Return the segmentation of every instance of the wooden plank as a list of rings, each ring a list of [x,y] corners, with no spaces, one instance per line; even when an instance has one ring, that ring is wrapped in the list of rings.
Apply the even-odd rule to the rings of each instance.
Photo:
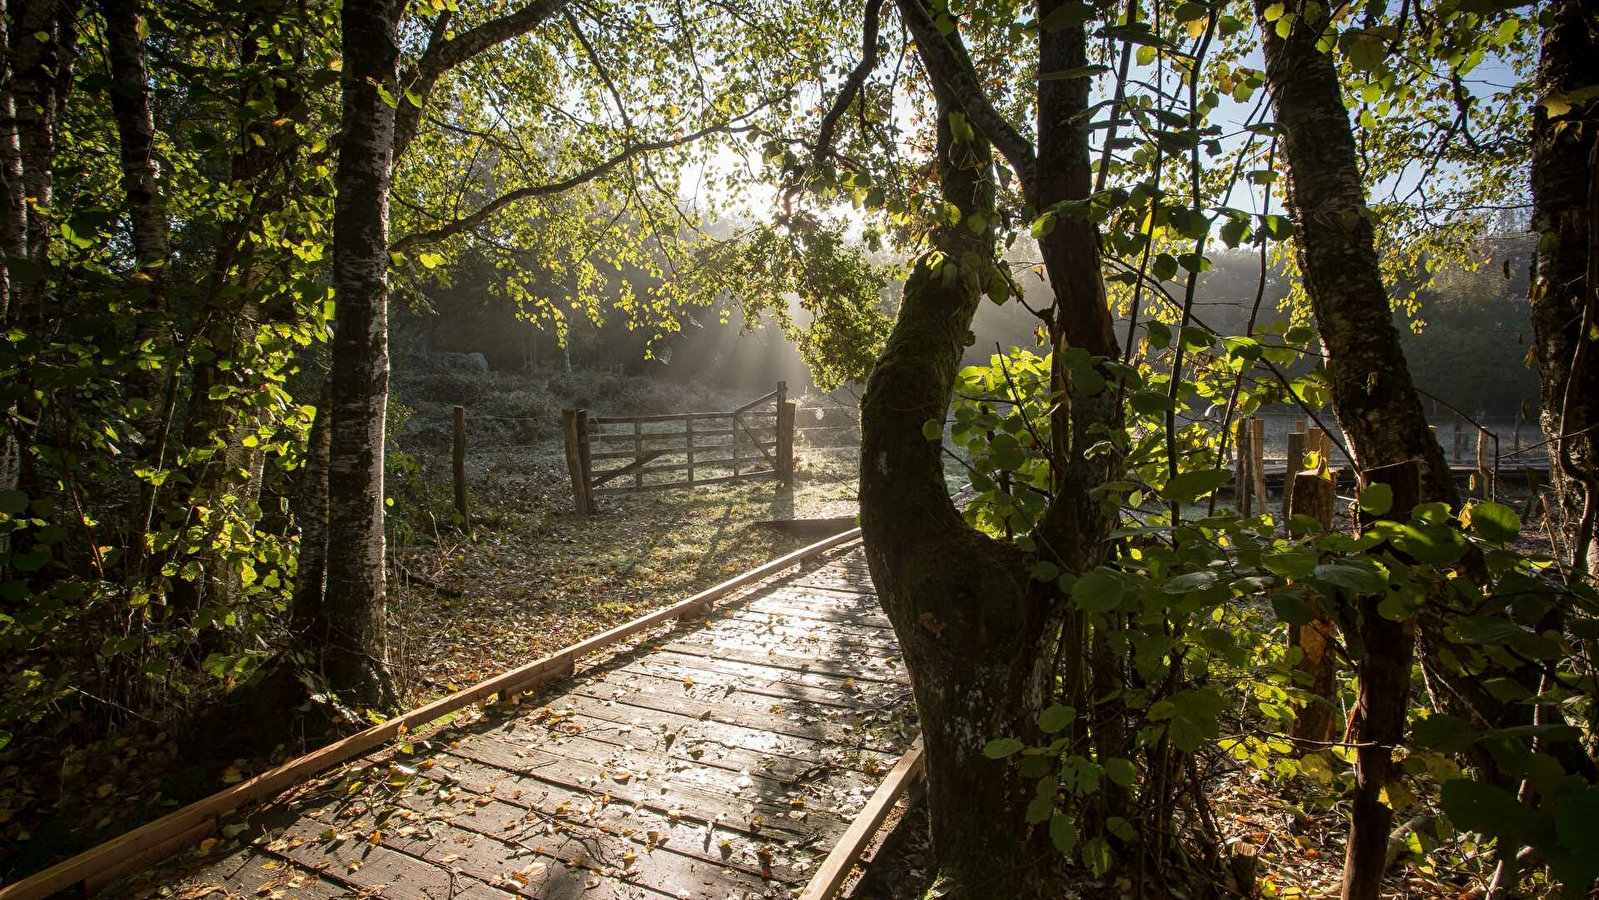
[[[408,796],[399,801],[410,812],[438,815],[442,806],[451,813],[448,828],[471,838],[438,845],[425,839],[385,838],[390,846],[435,858],[441,850],[462,858],[452,862],[472,874],[481,874],[483,861],[494,867],[491,876],[523,871],[530,877],[522,892],[545,897],[581,896],[591,898],[637,896],[626,886],[635,886],[652,892],[649,896],[675,897],[688,886],[719,892],[716,897],[750,891],[760,895],[770,886],[759,875],[715,860],[675,852],[673,847],[650,853],[642,842],[593,826],[576,813],[591,797],[569,805],[570,817],[496,799],[480,803],[478,797],[494,797],[490,792],[456,806],[438,797]],[[554,819],[563,827],[559,830],[536,828]],[[476,872],[461,864],[473,858],[480,860]],[[463,843],[477,852],[468,857],[459,850]]]
[[[701,679],[677,677],[643,668],[628,667],[610,673],[606,683],[627,685],[640,691],[666,698],[681,698],[711,705],[778,714],[789,718],[851,721],[862,717],[873,709],[874,703],[824,703],[804,698],[779,696],[747,690],[735,679],[715,681],[712,673],[701,673]]]
[[[509,753],[498,755],[504,762],[498,765],[481,757],[495,758],[496,750],[470,742],[451,752],[460,758],[461,764],[445,770],[445,775],[472,781],[479,793],[502,798],[519,792],[524,796],[548,783],[598,800],[609,796],[611,802],[621,802],[650,809],[655,812],[704,824],[717,823],[748,835],[770,834],[784,840],[804,840],[816,830],[787,819],[777,804],[741,801],[687,784],[672,784],[667,793],[640,782],[598,781],[599,767],[539,751],[520,768]]]
[[[856,682],[851,679],[838,679],[825,687],[801,682],[809,673],[799,673],[776,668],[662,651],[640,659],[620,670],[624,673],[636,673],[681,682],[691,678],[695,685],[725,690],[730,688],[767,698],[771,701],[793,701],[856,710],[875,705],[898,696],[898,691],[880,682]],[[764,677],[769,672],[777,677]]]
[[[198,826],[374,748],[398,736],[400,727],[413,731],[449,713],[494,695],[525,689],[571,672],[576,659],[687,613],[698,612],[713,601],[747,585],[760,581],[812,556],[859,538],[858,528],[819,541],[714,586],[687,599],[624,624],[527,665],[486,680],[307,754],[163,817],[15,883],[0,888],[0,900],[42,900],[57,892],[82,883],[95,873],[158,847],[177,850],[179,837],[196,831]]]
[[[553,742],[580,735],[590,740],[629,750],[641,747],[673,759],[688,760],[738,773],[759,772],[784,783],[795,783],[829,773],[850,773],[856,776],[867,769],[876,769],[880,757],[863,767],[850,768],[841,757],[837,762],[826,759],[825,746],[818,743],[807,759],[764,752],[726,743],[714,743],[697,735],[704,733],[726,738],[729,726],[713,725],[680,718],[672,729],[659,722],[621,721],[615,706],[602,707],[613,718],[609,719],[582,712],[575,705],[541,718],[524,717],[518,720],[515,729],[504,733],[506,738],[534,742],[540,739]]]
[[[654,733],[661,737],[674,736],[668,751],[676,756],[680,749],[690,757],[704,762],[710,757],[736,759],[740,750],[771,757],[768,769],[787,765],[786,760],[803,765],[802,772],[823,765],[832,765],[870,772],[891,764],[891,759],[876,751],[837,747],[812,739],[779,734],[741,725],[701,720],[678,714],[575,695],[566,695],[550,706],[553,716],[542,725],[558,729],[569,718],[579,716],[612,723],[616,735]]]
[[[595,832],[611,834],[628,844],[611,843],[607,849],[627,853],[629,843],[637,857],[664,852],[755,876],[790,882],[799,880],[802,869],[791,862],[802,858],[778,854],[766,835],[756,836],[711,822],[699,822],[624,802],[606,802],[604,798],[541,781],[529,789],[520,788],[521,780],[505,786],[504,780],[481,781],[479,767],[468,767],[461,778],[436,771],[425,783],[437,789],[398,798],[401,806],[432,816],[455,814],[473,819],[467,829],[518,842],[519,847],[554,849],[544,842],[563,839],[550,834],[551,828],[574,831],[580,841]],[[519,830],[525,824],[532,828]]]
[[[792,669],[797,672],[815,672],[841,677],[908,685],[909,679],[897,665],[890,665],[887,660],[856,661],[852,664],[829,660],[826,665],[819,665],[816,654],[785,653],[779,650],[752,647],[745,643],[722,640],[698,641],[686,638],[670,644],[670,649],[683,654],[712,657]]]
[[[656,805],[663,811],[678,809],[709,822],[736,822],[739,816],[754,817],[769,824],[762,827],[790,831],[802,837],[822,827],[842,831],[847,824],[833,809],[805,805],[806,796],[819,797],[815,783],[789,784],[759,776],[754,770],[745,775],[691,761],[670,758],[638,750],[624,751],[574,737],[552,749],[508,742],[489,735],[480,735],[450,750],[449,754],[524,777],[554,784],[591,796]],[[804,820],[792,820],[787,814],[794,808],[808,809]]]
[[[852,867],[899,797],[913,780],[920,775],[923,765],[922,745],[919,738],[886,778],[845,834],[834,847],[800,895],[798,900],[830,900],[843,885]]]
[[[637,461],[615,469],[601,470],[594,473],[595,477],[589,487],[596,488],[614,479],[634,473],[636,479],[635,485],[643,485],[641,480],[646,471],[645,467],[648,463],[668,452],[664,450],[656,450],[645,452],[641,450],[637,452]]]
[[[870,737],[857,727],[858,722],[841,722],[842,715],[825,721],[822,716],[797,714],[793,717],[753,707],[726,703],[712,703],[694,698],[645,690],[648,686],[617,681],[577,684],[572,693],[598,700],[609,701],[622,705],[673,713],[695,719],[742,726],[777,734],[829,743],[883,750],[890,745],[882,740]]]
[[[775,473],[770,470],[760,470],[753,473],[747,472],[740,476],[720,476],[713,478],[700,478],[690,483],[686,481],[675,481],[666,483],[646,484],[641,488],[622,488],[612,487],[596,489],[596,494],[606,494],[673,489],[695,486],[706,486],[750,480],[754,478],[775,477]],[[698,465],[702,467],[708,464],[702,462]]]

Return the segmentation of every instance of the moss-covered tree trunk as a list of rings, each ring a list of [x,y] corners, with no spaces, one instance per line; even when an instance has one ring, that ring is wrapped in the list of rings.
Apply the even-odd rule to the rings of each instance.
[[[980,534],[966,524],[950,499],[944,479],[940,443],[924,437],[924,424],[944,419],[970,326],[995,261],[992,226],[977,235],[963,223],[972,215],[992,212],[993,174],[989,147],[983,139],[953,140],[945,107],[939,116],[938,163],[945,199],[962,210],[962,224],[938,231],[934,251],[918,260],[906,284],[898,321],[872,374],[862,405],[861,521],[873,582],[903,647],[917,703],[928,765],[928,798],[934,848],[940,875],[954,897],[1055,897],[1047,888],[1048,841],[1024,820],[1030,789],[1007,762],[988,759],[982,749],[997,736],[1035,737],[1037,716],[1050,696],[1058,618],[1048,600],[1032,596],[1026,558],[1011,545]]]
[[[1539,98],[1554,98],[1561,115],[1552,115],[1550,106],[1539,104],[1533,111],[1532,158],[1533,229],[1539,236],[1531,290],[1532,316],[1540,381],[1541,423],[1549,448],[1552,477],[1570,563],[1599,573],[1599,545],[1592,539],[1592,508],[1599,500],[1599,366],[1592,339],[1582,354],[1585,310],[1591,320],[1595,232],[1589,205],[1595,192],[1592,164],[1599,141],[1599,102],[1560,105],[1558,97],[1599,83],[1599,12],[1580,0],[1562,0],[1554,5],[1543,35],[1537,83]]]

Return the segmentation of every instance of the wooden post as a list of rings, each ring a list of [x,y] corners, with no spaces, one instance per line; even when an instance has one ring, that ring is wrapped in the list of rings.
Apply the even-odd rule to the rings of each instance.
[[[462,520],[463,527],[469,527],[468,496],[465,467],[466,445],[466,412],[464,406],[456,405],[453,409],[453,482],[455,506]]]
[[[739,475],[739,418],[737,413],[730,413],[729,420],[732,433],[731,453],[732,477],[736,483]]]
[[[587,484],[579,450],[578,410],[563,410],[563,431],[566,459],[573,490],[575,512],[584,516],[590,512],[587,502]]]
[[[788,403],[786,381],[779,380],[777,385],[774,412],[775,448],[774,462],[775,476],[781,484],[792,485],[792,473],[791,469],[792,445],[785,441],[785,431],[784,422]]]
[[[1257,417],[1251,420],[1251,467],[1252,487],[1255,498],[1254,507],[1258,515],[1267,513],[1268,495],[1265,479],[1264,458],[1266,445],[1265,432],[1265,420]]]
[[[1485,429],[1479,429],[1476,450],[1476,470],[1477,488],[1484,498],[1491,498],[1493,494],[1492,471],[1490,466],[1488,449],[1489,441],[1489,432]]]
[[[1452,449],[1450,463],[1456,463],[1464,460],[1466,453],[1465,425],[1463,417],[1457,414],[1454,419],[1454,425]]]
[[[1376,897],[1384,871],[1394,811],[1381,797],[1398,772],[1392,754],[1403,743],[1411,684],[1416,622],[1414,615],[1398,622],[1383,616],[1378,608],[1387,591],[1355,598],[1359,617],[1360,655],[1357,661],[1359,696],[1349,724],[1348,740],[1356,745],[1356,777],[1344,874],[1343,897]],[[1362,477],[1362,485],[1387,484],[1393,489],[1393,506],[1383,518],[1405,521],[1421,499],[1420,465],[1413,460],[1368,470]]]
[[[1320,427],[1312,427],[1307,431],[1306,446],[1306,453],[1317,453],[1318,461],[1315,469],[1322,474],[1331,469],[1330,459],[1331,441],[1329,433]]]
[[[691,417],[685,420],[686,435],[687,477],[688,486],[693,487],[695,480],[695,455],[694,432],[694,419]]]
[[[1335,712],[1336,694],[1336,658],[1332,651],[1336,624],[1312,601],[1313,619],[1305,625],[1289,625],[1287,639],[1289,648],[1298,647],[1304,652],[1295,669],[1307,676],[1309,683],[1307,689],[1318,698],[1298,712],[1289,733],[1300,753],[1313,752],[1335,738],[1338,717]],[[1314,470],[1302,470],[1289,474],[1293,483],[1291,516],[1308,516],[1327,530],[1331,531],[1336,500],[1335,483]]]
[[[582,489],[586,512],[592,512],[595,508],[590,436],[587,411],[579,408],[576,412],[577,438],[578,453],[582,475]]]
[[[1250,461],[1250,446],[1252,434],[1249,418],[1245,417],[1238,421],[1235,434],[1236,461],[1234,476],[1237,513],[1244,517],[1251,516],[1252,468]]]
[[[794,431],[798,405],[792,401],[785,401],[778,409],[778,429],[777,444],[779,471],[779,478],[784,485],[792,487],[795,479],[794,448]]]
[[[636,463],[643,460],[643,447],[642,426],[640,420],[634,419],[633,423],[635,458]],[[643,465],[634,473],[634,483],[636,488],[643,487]]]
[[[1301,429],[1287,434],[1287,455],[1282,492],[1282,518],[1285,523],[1293,512],[1292,497],[1295,480],[1295,476],[1305,468],[1304,459],[1307,436]]]

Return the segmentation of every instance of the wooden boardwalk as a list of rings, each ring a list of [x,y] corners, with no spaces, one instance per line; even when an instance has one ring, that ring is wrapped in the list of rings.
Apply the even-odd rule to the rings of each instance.
[[[399,900],[499,900],[519,896],[553,900],[789,898],[805,885],[915,736],[913,705],[893,632],[876,603],[858,543],[820,557],[805,570],[767,582],[719,605],[706,619],[669,626],[532,694],[470,712],[436,732],[414,734],[225,822],[198,856],[172,861],[131,881],[127,889],[144,896],[154,889],[181,899],[327,900],[350,896]]]

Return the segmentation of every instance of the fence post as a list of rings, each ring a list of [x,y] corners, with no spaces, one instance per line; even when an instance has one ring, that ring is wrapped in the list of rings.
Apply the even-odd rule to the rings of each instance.
[[[1256,509],[1259,514],[1265,514],[1267,510],[1268,496],[1265,479],[1264,458],[1266,444],[1265,433],[1266,421],[1257,417],[1251,419],[1251,464],[1253,484],[1253,490],[1256,496]]]
[[[776,476],[780,483],[786,486],[793,486],[793,446],[794,404],[787,400],[787,386],[785,381],[778,381],[775,408],[775,444]]]
[[[573,491],[575,511],[581,515],[586,515],[591,511],[588,504],[588,484],[579,447],[580,433],[578,417],[579,410],[563,410],[563,432],[566,458]]]
[[[794,454],[794,432],[798,405],[793,401],[785,401],[779,408],[777,447],[780,470],[779,476],[783,484],[791,487],[794,482],[795,473]]]
[[[1489,465],[1489,456],[1488,452],[1489,434],[1486,429],[1479,429],[1476,450],[1476,472],[1477,488],[1484,498],[1492,499],[1494,493],[1492,481],[1492,471]]]
[[[1237,422],[1235,436],[1236,457],[1234,478],[1237,510],[1240,516],[1247,517],[1251,515],[1252,467],[1250,460],[1250,448],[1252,433],[1249,417],[1243,417]]]
[[[1304,652],[1295,669],[1309,677],[1308,689],[1322,702],[1313,701],[1298,712],[1289,732],[1301,754],[1319,749],[1336,736],[1336,717],[1333,707],[1336,697],[1336,676],[1335,657],[1330,650],[1337,627],[1312,600],[1312,620],[1304,625],[1289,625],[1287,640],[1289,648],[1298,647]],[[1290,516],[1306,516],[1331,531],[1336,502],[1336,487],[1334,481],[1314,469],[1289,473],[1292,483]]]
[[[644,454],[641,420],[635,418],[633,422],[635,458],[635,463],[641,462]],[[643,467],[641,464],[639,469],[634,473],[634,483],[636,488],[643,486]]]
[[[593,512],[595,508],[593,488],[593,475],[588,417],[587,409],[580,409],[575,412],[578,437],[577,445],[582,474],[582,483],[585,509],[589,512]]]
[[[1287,434],[1287,456],[1282,493],[1282,517],[1285,524],[1292,511],[1292,498],[1296,475],[1304,469],[1304,459],[1307,435],[1304,431],[1302,426]]]
[[[694,420],[691,416],[685,421],[686,431],[687,482],[689,487],[693,487],[695,480],[695,454],[694,431]]]
[[[455,505],[465,527],[469,527],[468,495],[465,468],[466,442],[466,412],[464,406],[457,405],[453,406],[453,481]]]

